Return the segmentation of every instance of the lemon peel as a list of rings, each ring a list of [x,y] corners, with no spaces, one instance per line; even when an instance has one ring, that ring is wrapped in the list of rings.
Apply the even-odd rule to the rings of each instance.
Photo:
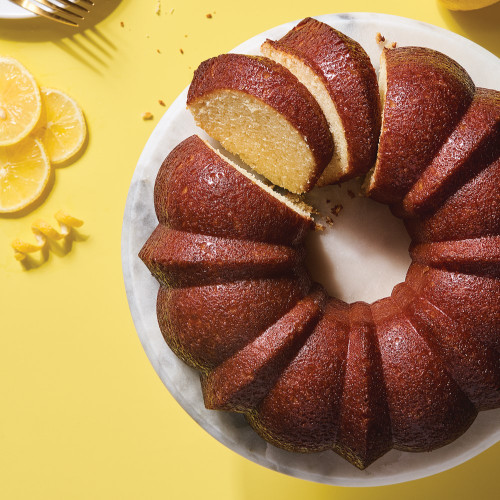
[[[19,261],[23,261],[27,257],[29,253],[40,251],[46,246],[49,240],[59,240],[66,237],[71,233],[72,229],[82,226],[85,222],[72,216],[63,210],[59,210],[54,216],[60,227],[60,231],[58,231],[52,226],[42,219],[38,219],[32,223],[31,228],[37,243],[31,243],[18,239],[13,240],[11,245],[14,250],[14,258]]]

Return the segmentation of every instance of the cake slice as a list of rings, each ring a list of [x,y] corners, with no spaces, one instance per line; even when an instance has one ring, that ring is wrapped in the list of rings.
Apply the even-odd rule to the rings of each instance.
[[[500,406],[500,358],[497,352],[480,342],[475,336],[428,301],[418,295],[404,282],[395,287],[391,296],[432,351],[441,361],[461,389],[478,410],[492,409]]]
[[[376,74],[368,56],[359,43],[326,24],[307,17],[278,41],[267,40],[261,47],[262,54],[287,67],[308,89],[320,105],[328,122],[335,146],[334,155],[317,183],[319,186],[366,174],[375,163],[380,127],[379,93]]]
[[[159,222],[177,230],[208,235],[288,245],[298,244],[315,225],[311,217],[311,208],[303,204],[299,204],[273,190],[254,176],[232,162],[195,135],[181,142],[164,160],[156,178],[154,193],[155,209]]]
[[[246,280],[220,284],[179,288],[160,287],[157,299],[157,316],[161,332],[170,348],[187,364],[201,370],[211,370],[251,342],[265,330],[277,321],[308,293],[311,281],[305,276],[299,276]]]
[[[443,202],[447,198],[466,182],[476,175],[492,162],[500,159],[500,91],[478,88],[475,93],[473,101],[453,132],[444,144],[432,162],[425,170],[403,200],[403,209],[406,216],[420,215],[434,212]],[[499,176],[491,186],[498,194]]]
[[[391,429],[381,359],[376,335],[376,331],[369,304],[357,302],[350,306],[349,311],[350,331],[340,415],[339,429],[337,434],[335,451],[340,454],[357,467],[363,469],[391,449],[392,445]]]
[[[203,62],[195,72],[188,92],[187,105],[198,125],[230,152],[240,156],[243,161],[273,183],[295,193],[302,193],[311,189],[331,159],[333,152],[333,142],[326,119],[318,104],[310,93],[289,70],[267,58],[235,54],[225,54]]]
[[[426,217],[407,218],[404,222],[413,242],[424,242],[454,240],[471,239],[487,236],[500,236],[500,157],[486,168],[466,183],[453,194],[432,214]]]
[[[252,342],[247,345],[208,374],[202,376],[202,387],[205,405],[209,409],[229,410],[239,412],[246,412],[254,408],[266,395],[308,337],[321,316],[327,295],[323,289],[317,289],[298,303],[290,310]]]
[[[346,312],[349,305],[331,297],[328,302],[323,316],[301,349],[257,408],[247,415],[250,425],[266,440],[279,447],[292,451],[306,452],[321,451],[334,448],[339,425],[342,394],[349,333],[349,325]]]
[[[406,451],[429,451],[448,444],[465,432],[476,417],[477,411],[423,339],[416,331],[408,319],[399,309],[393,299],[387,297],[371,305],[379,343],[393,438],[394,448]]]
[[[379,80],[383,109],[381,133],[376,164],[374,169],[365,181],[365,189],[368,195],[377,201],[389,204],[399,203],[430,163],[448,137],[450,136],[472,101],[475,89],[471,78],[461,66],[449,57],[437,51],[421,47],[403,47],[394,49],[386,49],[382,52]]]
[[[291,247],[244,240],[222,238],[178,231],[159,224],[141,249],[139,256],[159,283],[171,287],[178,287],[222,283],[231,281],[288,275],[292,274],[302,266],[304,258],[304,252],[302,247],[296,249]]]

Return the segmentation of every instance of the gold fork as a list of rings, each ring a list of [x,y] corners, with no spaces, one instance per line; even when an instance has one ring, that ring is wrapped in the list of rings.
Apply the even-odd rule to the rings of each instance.
[[[57,0],[53,1],[49,0],[9,0],[12,2],[36,14],[73,27],[78,27],[80,22],[84,20],[85,15],[89,13],[91,8],[95,3],[91,0]]]

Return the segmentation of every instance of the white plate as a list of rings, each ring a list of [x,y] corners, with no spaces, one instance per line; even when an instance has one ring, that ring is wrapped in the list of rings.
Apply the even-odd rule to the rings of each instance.
[[[36,17],[35,14],[17,5],[12,3],[8,0],[0,0],[0,19],[23,19],[25,18]]]
[[[500,409],[481,413],[469,430],[452,444],[430,453],[411,454],[392,450],[365,470],[360,471],[332,452],[305,455],[286,452],[267,444],[250,429],[241,415],[206,410],[203,404],[198,374],[176,358],[166,345],[157,326],[155,307],[157,284],[137,255],[141,247],[157,224],[154,212],[152,192],[157,171],[163,159],[180,141],[194,133],[206,137],[195,125],[185,107],[186,89],[167,111],[151,135],[138,162],[129,191],[124,216],[122,238],[122,263],[128,301],[138,334],[151,363],[170,392],[182,406],[201,426],[222,443],[246,458],[274,470],[311,481],[344,486],[373,486],[397,483],[424,477],[446,470],[468,460],[500,440]],[[409,263],[405,250],[409,240],[399,220],[389,217],[386,207],[362,198],[349,199],[347,188],[329,187],[329,191],[320,193],[320,197],[329,197],[345,206],[332,227],[311,241],[312,251],[323,266],[321,275],[328,275],[327,289],[345,300],[361,299],[371,301],[389,294],[396,283],[403,280]],[[427,46],[442,51],[455,59],[467,69],[478,86],[498,88],[500,80],[500,63],[498,58],[472,42],[448,31],[420,22],[388,15],[365,13],[322,15],[318,19],[331,25],[360,42],[369,54],[376,69],[381,49],[374,40],[379,31],[389,40],[399,44]],[[294,26],[295,22],[274,28],[251,39],[236,48],[235,52],[257,54],[261,43],[267,38],[278,39]],[[325,253],[336,258],[324,262]],[[356,188],[355,182],[348,187]]]

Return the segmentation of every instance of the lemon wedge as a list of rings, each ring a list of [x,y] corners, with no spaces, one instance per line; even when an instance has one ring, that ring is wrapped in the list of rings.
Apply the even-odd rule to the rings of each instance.
[[[0,146],[6,146],[17,143],[28,135],[34,128],[39,119],[41,112],[41,96],[36,82],[31,74],[16,60],[5,57],[0,57]]]
[[[6,214],[20,211],[35,202],[43,193],[49,181],[52,169],[50,161],[40,140],[29,137],[14,146],[0,147],[0,213]]]
[[[59,90],[46,88],[41,88],[42,104],[42,114],[39,124],[34,133],[37,137],[41,139],[51,162],[56,165],[63,163],[72,157],[80,150],[84,143],[86,136],[86,126],[84,116],[79,106],[75,100]]]

